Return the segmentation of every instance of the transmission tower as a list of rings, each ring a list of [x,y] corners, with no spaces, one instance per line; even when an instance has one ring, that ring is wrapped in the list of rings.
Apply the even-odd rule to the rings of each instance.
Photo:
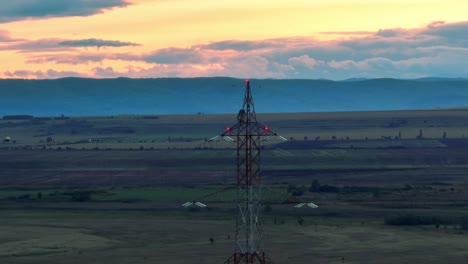
[[[239,210],[236,224],[235,241],[235,252],[229,259],[225,261],[225,264],[264,264],[268,263],[263,247],[262,224],[260,216],[261,210],[261,191],[260,170],[261,138],[267,139],[278,136],[267,127],[257,122],[254,104],[251,92],[250,83],[247,79],[245,82],[246,90],[243,105],[237,116],[237,124],[231,127],[227,127],[225,132],[219,136],[232,140],[237,143],[237,183],[238,189],[237,206]]]

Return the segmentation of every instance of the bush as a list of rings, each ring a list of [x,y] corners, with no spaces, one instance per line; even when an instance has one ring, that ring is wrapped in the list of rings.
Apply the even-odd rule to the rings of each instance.
[[[264,212],[267,213],[272,212],[272,208],[271,205],[265,205],[263,209]]]
[[[77,192],[73,192],[71,196],[71,201],[76,202],[83,202],[91,200],[91,196],[90,192],[84,191],[81,191]]]
[[[300,186],[289,185],[288,188],[288,193],[290,193],[294,196],[299,196],[303,195],[306,190],[306,187],[304,185]]]
[[[465,218],[461,219],[461,221],[460,226],[462,230],[468,230],[468,218]]]
[[[302,226],[304,223],[304,218],[300,216],[299,216],[297,220],[298,224]]]
[[[30,194],[24,194],[20,195],[16,198],[19,200],[27,200],[31,199],[31,198]]]
[[[308,190],[310,191],[308,192],[321,192],[332,193],[336,193],[340,192],[341,189],[339,187],[328,185],[321,185],[318,180],[314,180]]]
[[[319,192],[336,193],[340,192],[340,188],[335,186],[327,185],[322,185],[321,187],[320,185]]]
[[[429,225],[441,226],[439,224],[453,224],[456,222],[451,219],[435,216],[414,215],[410,214],[401,214],[401,215],[386,217],[384,221],[385,225],[406,226]],[[468,227],[468,220],[467,222],[467,229]]]
[[[309,189],[309,192],[319,192],[320,188],[320,184],[318,180],[315,179],[312,183]]]

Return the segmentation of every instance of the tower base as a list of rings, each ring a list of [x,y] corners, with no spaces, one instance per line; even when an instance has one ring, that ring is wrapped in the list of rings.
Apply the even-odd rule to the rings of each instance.
[[[267,262],[265,255],[265,253],[234,253],[229,259],[224,262],[224,264],[266,264],[271,262]]]

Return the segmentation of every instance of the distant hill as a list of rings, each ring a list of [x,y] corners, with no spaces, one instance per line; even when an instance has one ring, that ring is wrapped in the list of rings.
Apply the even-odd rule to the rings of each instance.
[[[0,115],[69,116],[111,115],[122,114],[174,114],[201,113],[235,113],[241,107],[244,90],[244,81],[239,79],[218,77],[220,78],[179,78],[133,79],[126,78],[104,79],[69,78],[51,80],[22,80],[12,79],[0,80]],[[316,80],[277,80],[273,79],[251,80],[255,104],[257,112],[305,112],[425,109],[461,107],[468,106],[468,79],[425,78],[413,80],[381,79],[353,79],[342,81]]]

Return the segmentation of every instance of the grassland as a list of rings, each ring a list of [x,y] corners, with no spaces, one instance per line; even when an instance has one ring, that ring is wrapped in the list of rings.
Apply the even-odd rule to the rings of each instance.
[[[44,118],[24,120],[0,120],[0,136],[10,136],[13,141],[0,143],[0,263],[188,263],[221,263],[232,253],[236,192],[234,186],[235,147],[232,143],[205,141],[236,121],[233,115],[200,115],[187,116],[120,116],[108,117]],[[267,141],[262,156],[262,179],[264,184],[265,248],[270,257],[277,263],[461,263],[468,261],[468,176],[466,172],[468,168],[468,111],[461,110],[383,112],[272,114],[259,115],[259,119],[273,130],[288,138],[289,142]],[[206,209],[180,208],[181,203],[193,200],[201,201],[209,205]],[[313,201],[320,205],[318,209],[294,209],[293,205],[301,201]]]
[[[4,263],[185,263],[189,260],[195,263],[222,263],[232,249],[233,226],[234,222],[212,211],[209,215],[201,212],[190,213],[150,211],[119,211],[61,210],[19,210],[3,210],[0,228],[1,237],[0,250],[0,260]],[[275,224],[275,218],[267,216],[265,230],[269,255],[277,263],[309,263],[313,260],[319,263],[464,263],[468,255],[468,251],[465,246],[468,241],[468,236],[450,227],[437,229],[431,226],[403,227],[384,226],[382,222],[366,219],[326,217],[304,217],[304,223],[299,225],[296,216],[284,216]],[[214,244],[210,243],[209,238],[214,238]]]
[[[208,139],[220,133],[227,127],[236,123],[235,115],[201,115],[121,116],[99,117],[76,117],[36,118],[25,120],[0,120],[1,137],[9,136],[16,141],[15,146],[8,145],[3,147],[49,148],[96,149],[129,149],[206,148],[225,148],[233,145],[219,143],[215,144],[204,142]],[[445,133],[445,138],[464,138],[468,133],[468,124],[465,120],[468,116],[468,111],[463,109],[455,110],[409,111],[365,112],[275,114],[259,114],[258,119],[288,139],[299,140],[306,138],[310,140],[330,140],[335,139],[342,140],[347,139],[356,140],[389,138],[414,139],[422,132],[422,138],[431,139],[441,139]]]

